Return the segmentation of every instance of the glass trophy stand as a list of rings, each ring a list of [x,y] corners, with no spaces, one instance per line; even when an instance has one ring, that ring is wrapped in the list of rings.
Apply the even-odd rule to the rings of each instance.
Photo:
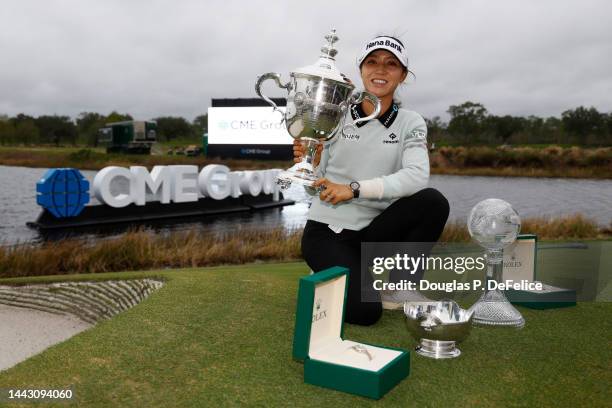
[[[512,206],[503,200],[495,199],[488,199],[480,202],[471,210],[468,220],[468,230],[473,239],[486,250],[487,270],[485,292],[475,304],[468,310],[474,310],[473,323],[478,326],[493,326],[523,328],[525,322],[523,316],[507,299],[504,293],[498,289],[489,289],[491,279],[501,284],[503,277],[503,249],[514,242],[520,231],[520,218]]]

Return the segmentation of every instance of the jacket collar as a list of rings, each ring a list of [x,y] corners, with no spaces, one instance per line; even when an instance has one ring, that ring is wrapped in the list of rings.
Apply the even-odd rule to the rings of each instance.
[[[393,103],[386,112],[379,116],[378,119],[382,125],[388,128],[392,125],[396,118],[397,117],[399,108],[397,104]],[[354,120],[368,116],[363,110],[360,104],[352,104],[351,107],[351,115]],[[358,127],[361,127],[370,121],[366,122],[362,122],[355,125]]]

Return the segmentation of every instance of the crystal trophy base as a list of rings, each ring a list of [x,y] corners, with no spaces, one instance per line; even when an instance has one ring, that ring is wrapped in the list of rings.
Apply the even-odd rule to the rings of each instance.
[[[421,339],[419,346],[415,347],[415,352],[420,355],[430,358],[437,359],[442,359],[455,358],[461,355],[461,351],[456,346],[456,341],[445,341],[437,340]]]
[[[487,292],[469,309],[474,311],[473,324],[477,326],[494,326],[522,328],[525,324],[525,320],[519,311],[510,303],[502,292],[498,290],[492,290]]]

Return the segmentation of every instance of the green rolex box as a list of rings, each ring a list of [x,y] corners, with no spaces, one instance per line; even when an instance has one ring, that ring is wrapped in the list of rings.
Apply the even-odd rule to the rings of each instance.
[[[517,237],[517,239],[511,246],[504,250],[503,268],[503,279],[518,282],[525,280],[529,282],[537,282],[537,272],[536,268],[537,262],[537,236],[532,234],[522,234]],[[576,305],[576,291],[572,289],[568,289],[560,288],[542,283],[542,290],[516,290],[510,289],[505,291],[508,300],[513,304],[535,309],[547,309],[567,307]]]
[[[507,297],[513,304],[539,310],[568,307],[576,305],[576,291],[574,290],[555,287],[550,285],[542,284],[542,290],[507,290],[506,293]]]
[[[301,278],[299,284],[293,348],[293,358],[304,362],[304,379],[306,383],[376,399],[380,398],[408,375],[410,370],[410,354],[405,350],[367,344],[344,339],[343,332],[344,311],[348,282],[348,269],[339,267],[334,267],[321,272]]]

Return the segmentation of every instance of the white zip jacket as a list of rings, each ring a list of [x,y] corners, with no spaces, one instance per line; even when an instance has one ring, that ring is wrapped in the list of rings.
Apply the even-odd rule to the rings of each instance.
[[[355,134],[345,135],[340,132],[330,141],[325,143],[317,173],[335,183],[348,184],[353,180],[361,183],[360,197],[334,205],[320,200],[317,196],[313,197],[308,219],[327,224],[337,232],[342,229],[360,230],[367,226],[372,220],[398,198],[410,196],[426,187],[429,179],[429,161],[426,140],[427,129],[424,119],[417,112],[401,109],[394,104],[378,119],[359,124]],[[346,119],[355,119],[366,116],[360,105],[352,105]]]

